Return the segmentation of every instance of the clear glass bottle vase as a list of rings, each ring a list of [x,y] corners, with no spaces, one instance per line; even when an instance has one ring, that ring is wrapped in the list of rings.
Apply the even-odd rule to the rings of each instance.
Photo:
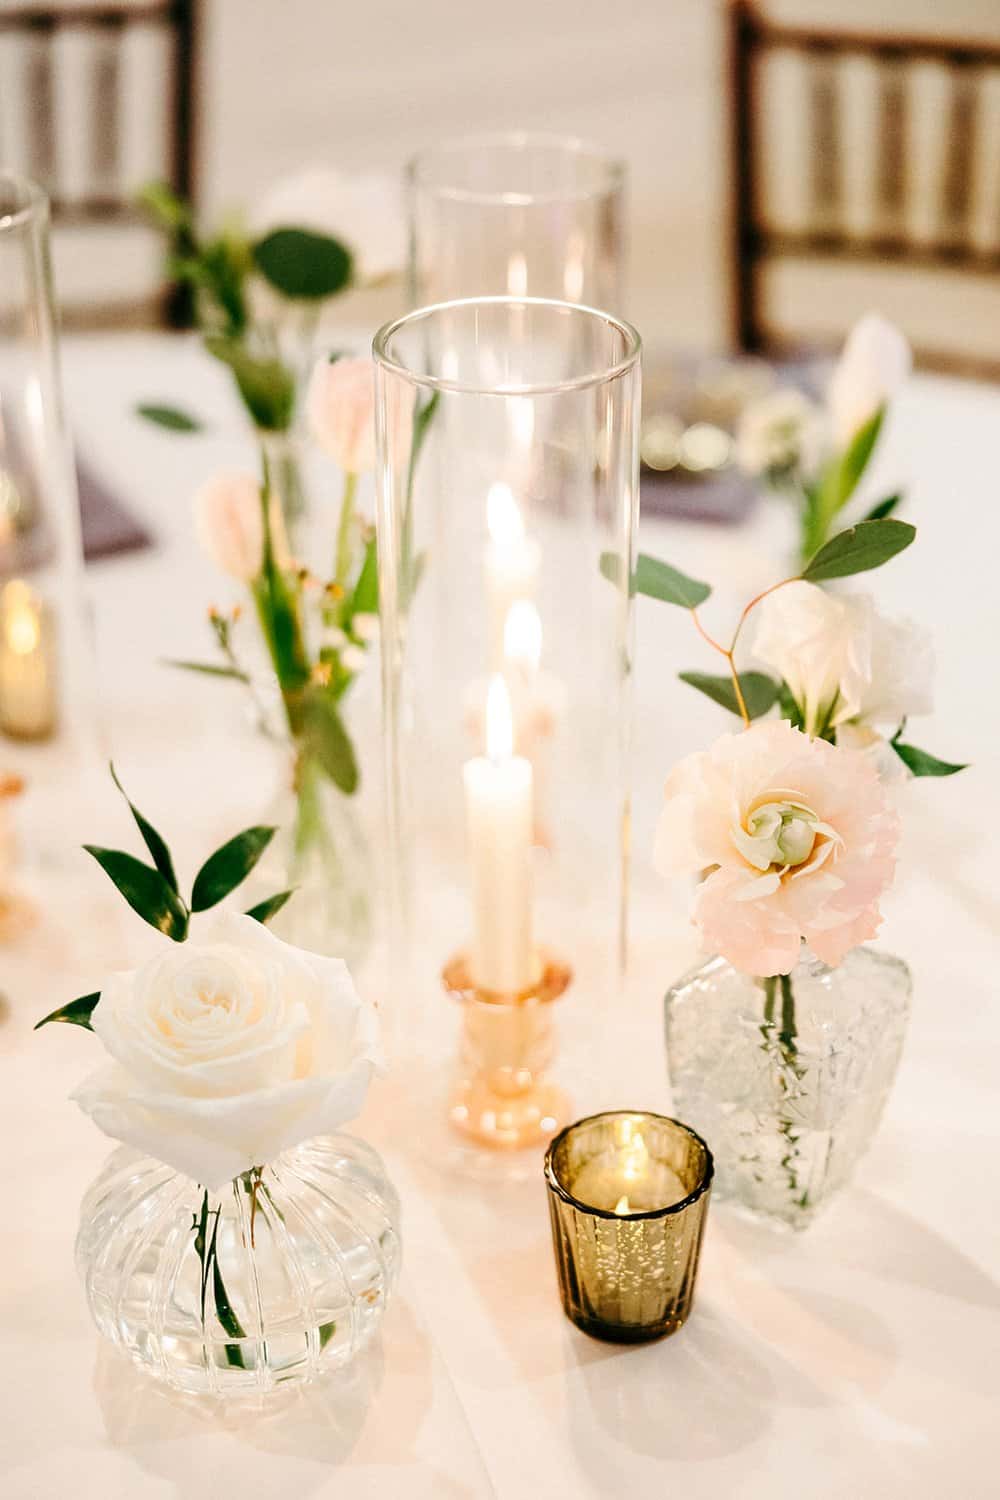
[[[675,1112],[709,1140],[716,1162],[715,1195],[795,1228],[805,1227],[824,1203],[847,1182],[875,1134],[897,1069],[910,1010],[911,975],[902,960],[859,946],[834,970],[806,951],[791,975],[762,979],[742,974],[723,958],[713,958],[669,989],[665,998],[666,1043]]]
[[[112,1153],[83,1200],[75,1255],[92,1315],[100,1332],[149,1374],[182,1391],[220,1396],[261,1394],[284,1382],[306,1380],[347,1363],[374,1334],[397,1276],[400,1252],[398,1199],[374,1150],[349,1136],[327,1136],[300,1145],[262,1169],[245,1174],[218,1193],[209,1192],[163,1164],[122,1145]]]

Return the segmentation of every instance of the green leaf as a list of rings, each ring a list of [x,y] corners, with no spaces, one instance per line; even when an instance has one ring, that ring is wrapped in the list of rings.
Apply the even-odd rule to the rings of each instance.
[[[119,779],[113,761],[110,765],[111,775],[115,785],[127,803],[148,851],[152,857],[156,868],[174,892],[178,892],[178,885],[170,851],[163,838],[138,810],[128,797]]]
[[[293,887],[264,900],[248,910],[245,914],[262,924],[266,924],[270,919],[280,911],[294,893],[296,889]]]
[[[275,230],[253,245],[253,256],[257,268],[270,284],[286,296],[295,299],[318,300],[332,296],[346,287],[351,279],[353,267],[350,251],[335,238],[303,229],[288,227]]]
[[[214,906],[239,885],[253,869],[276,831],[276,827],[254,826],[237,835],[213,853],[204,864],[196,876],[192,892],[191,906],[192,912],[201,912]]]
[[[203,430],[203,423],[193,415],[179,408],[164,404],[142,403],[136,405],[134,409],[136,415],[154,424],[173,432],[192,433]]]
[[[820,490],[819,507],[828,524],[851,497],[865,470],[873,452],[884,421],[885,409],[884,404],[855,434],[845,451],[833,459],[823,478]]]
[[[36,1023],[33,1029],[37,1030],[48,1023],[59,1022],[76,1025],[92,1031],[91,1016],[100,998],[100,992],[95,992],[79,998],[54,1011]]]
[[[182,901],[159,870],[152,868],[128,853],[84,844],[85,849],[101,866],[130,906],[149,924],[175,941],[183,941],[187,935],[189,913]]]
[[[739,680],[747,710],[751,719],[759,718],[768,712],[778,700],[781,685],[766,674],[754,671],[739,674]],[[735,715],[740,715],[740,709],[731,675],[716,676],[695,672],[680,672],[680,680],[697,689]]]
[[[260,358],[253,356],[241,341],[220,335],[208,335],[204,341],[207,351],[231,369],[241,396],[253,421],[258,428],[273,431],[285,431],[290,424],[294,406],[295,390],[294,377],[281,360],[272,357]]]
[[[778,702],[781,716],[789,722],[793,728],[804,729],[804,720],[802,712],[786,682],[782,681],[779,686]]]
[[[163,664],[178,669],[215,677],[235,680],[245,684],[250,682],[250,676],[242,670],[228,666],[177,659],[164,659]]]
[[[148,212],[159,228],[172,235],[191,233],[193,223],[190,207],[181,199],[170,185],[154,179],[140,187],[136,196],[138,204]]]
[[[879,520],[887,518],[898,506],[904,498],[902,491],[888,496],[874,506],[863,519],[868,520]]]
[[[915,777],[941,777],[950,776],[968,767],[966,763],[948,763],[914,746],[893,739],[890,743],[893,750]]]
[[[318,1329],[320,1350],[322,1351],[336,1332],[337,1325],[336,1321],[331,1321],[320,1325]]]
[[[803,580],[814,582],[848,576],[878,568],[911,544],[916,534],[916,529],[908,523],[891,519],[863,521],[833,538],[817,552],[800,575]]]
[[[362,565],[352,598],[350,612],[351,616],[358,613],[376,613],[378,609],[378,600],[377,542],[374,536],[367,544]]]
[[[710,585],[690,578],[668,564],[640,553],[630,585],[630,595],[643,594],[648,597],[693,610],[711,595]],[[618,555],[606,551],[600,557],[600,572],[616,586],[620,586],[622,567]]]
[[[335,703],[329,695],[321,691],[310,695],[306,703],[304,715],[304,734],[307,747],[339,790],[346,795],[353,795],[359,785],[359,772],[353,747]]]

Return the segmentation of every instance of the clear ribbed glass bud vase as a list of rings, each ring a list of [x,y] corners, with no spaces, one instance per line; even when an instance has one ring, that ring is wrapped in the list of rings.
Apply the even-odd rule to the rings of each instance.
[[[221,1396],[258,1395],[290,1381],[303,1381],[346,1364],[376,1332],[397,1274],[399,1261],[399,1202],[376,1152],[349,1136],[327,1136],[302,1144],[262,1169],[243,1175],[218,1193],[209,1192],[161,1163],[122,1146],[113,1152],[84,1198],[76,1247],[77,1264],[97,1329],[151,1375],[184,1392]]]
[[[909,1013],[912,985],[909,970],[900,959],[859,946],[834,970],[807,952],[791,974],[763,980],[741,973],[723,958],[713,958],[671,988],[665,998],[666,1039],[674,1108],[710,1142],[716,1163],[715,1195],[795,1228],[804,1228],[832,1195],[848,1181],[875,1134],[898,1067]]]

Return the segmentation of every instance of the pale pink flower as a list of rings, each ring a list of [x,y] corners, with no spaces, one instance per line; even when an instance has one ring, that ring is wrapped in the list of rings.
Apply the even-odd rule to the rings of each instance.
[[[904,335],[892,324],[878,314],[868,313],[858,321],[850,331],[830,380],[827,392],[827,405],[833,438],[838,450],[846,449],[855,436],[880,408],[891,401],[909,374],[912,364],[912,351]]]
[[[790,972],[799,960],[802,940],[827,964],[838,965],[852,948],[873,936],[882,922],[878,902],[893,878],[899,820],[868,756],[812,739],[783,721],[766,721],[736,735],[724,735],[708,750],[685,758],[668,777],[654,860],[661,875],[708,872],[696,894],[693,919],[708,947],[756,977]]]
[[[263,552],[263,521],[260,487],[252,475],[239,472],[226,472],[215,476],[200,487],[194,498],[194,513],[196,536],[201,547],[220,570],[243,582],[252,582],[261,571]]]
[[[369,358],[343,358],[332,362],[321,360],[314,369],[307,397],[307,414],[311,432],[318,444],[347,472],[359,473],[373,470],[376,462],[374,364]],[[408,452],[412,425],[413,390],[394,380],[389,392],[389,448],[397,461]]]

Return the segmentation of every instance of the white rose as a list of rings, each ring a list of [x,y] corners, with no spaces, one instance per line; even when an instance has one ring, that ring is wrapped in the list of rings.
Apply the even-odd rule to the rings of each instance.
[[[736,438],[738,463],[743,470],[755,476],[797,468],[805,475],[811,475],[819,465],[824,439],[824,425],[820,408],[798,389],[789,387],[776,390],[749,404],[742,413]]]
[[[358,996],[345,963],[291,948],[250,917],[225,912],[216,918],[204,941],[181,944],[131,972],[114,975],[104,986],[90,1023],[114,1061],[87,1080],[73,1097],[103,1132],[161,1160],[212,1191],[306,1139],[335,1130],[359,1113],[379,1057],[375,1011]]]
[[[314,165],[274,185],[251,217],[255,234],[262,236],[275,228],[304,228],[335,238],[350,249],[354,258],[354,279],[357,284],[370,285],[402,271],[407,259],[405,220],[399,186],[394,178],[373,174],[353,176],[328,168]]]
[[[359,612],[353,615],[351,622],[351,628],[353,633],[360,642],[371,643],[377,640],[379,632],[379,615],[369,612]]]
[[[260,487],[252,475],[236,472],[225,472],[214,477],[201,486],[194,498],[194,516],[196,536],[202,549],[219,569],[243,582],[252,582],[261,571],[263,552],[263,523]]]
[[[833,439],[839,451],[846,449],[859,430],[894,396],[909,374],[912,364],[912,352],[906,339],[896,327],[877,314],[866,314],[853,328],[848,336],[827,390],[827,404]]]
[[[880,615],[869,595],[835,595],[802,580],[780,587],[758,606],[754,656],[783,677],[802,714],[807,732],[815,733],[852,722],[861,725],[896,725],[903,717],[930,712],[933,664],[928,634],[908,620],[892,621]]]

